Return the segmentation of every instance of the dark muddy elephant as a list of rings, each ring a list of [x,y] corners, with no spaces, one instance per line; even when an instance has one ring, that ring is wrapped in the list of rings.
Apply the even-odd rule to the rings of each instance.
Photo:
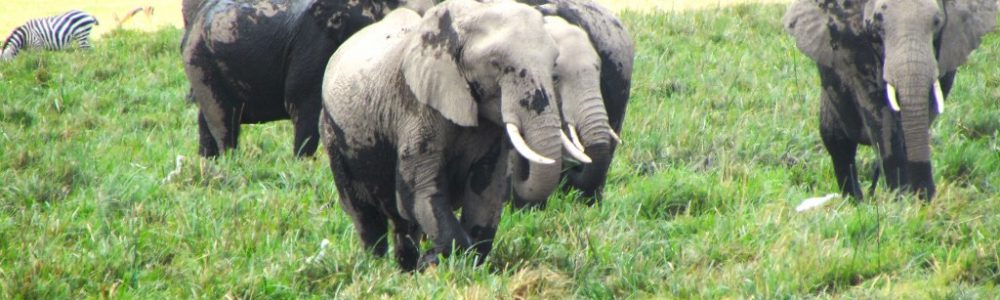
[[[506,180],[508,147],[512,147],[532,170],[513,180],[531,182],[540,193],[551,193],[560,181],[558,169],[541,167],[561,163],[562,136],[561,121],[554,97],[552,70],[557,54],[556,45],[543,29],[542,15],[531,7],[511,2],[481,3],[470,0],[449,0],[428,11],[423,19],[407,9],[400,9],[352,37],[331,57],[324,80],[321,136],[328,155],[343,209],[352,217],[364,246],[382,256],[387,250],[388,222],[393,224],[394,255],[402,268],[413,269],[419,262],[434,263],[439,255],[447,255],[454,249],[473,249],[481,256],[490,252],[510,182]],[[434,246],[421,257],[417,246],[424,233]],[[460,220],[452,211],[462,208]]]
[[[578,189],[589,202],[595,203],[601,199],[607,175],[615,151],[620,142],[618,137],[622,127],[630,94],[632,70],[634,57],[634,44],[628,32],[613,13],[590,0],[516,0],[534,6],[546,15],[561,18],[571,25],[582,29],[586,34],[590,48],[580,44],[579,48],[594,49],[598,59],[598,81],[583,82],[592,78],[582,74],[580,81],[567,80],[575,83],[565,85],[576,90],[559,97],[572,104],[564,106],[563,113],[567,127],[576,144],[583,147],[586,155],[593,160],[589,163],[568,163],[563,174],[568,184],[564,187]],[[536,192],[522,187],[515,181],[513,199],[516,206],[544,204],[548,194]],[[571,34],[564,37],[569,41],[581,41]],[[588,64],[580,60],[567,60],[581,66]],[[575,49],[570,55],[581,57]],[[604,128],[609,125],[612,130],[609,134]],[[573,30],[563,29],[564,34]]]
[[[236,147],[240,131],[240,124],[259,123],[291,118],[294,128],[293,152],[298,156],[314,154],[318,144],[318,122],[320,107],[320,86],[325,64],[338,45],[359,29],[378,20],[394,7],[405,6],[421,10],[430,6],[430,0],[264,0],[247,1],[227,0],[185,0],[182,4],[182,12],[186,28],[181,47],[186,73],[191,85],[190,96],[199,106],[198,118],[200,141],[199,154],[209,157],[217,156],[222,151]]]
[[[933,120],[944,108],[944,101],[951,89],[957,68],[979,44],[982,36],[994,29],[996,14],[996,0],[877,0],[869,1],[847,0],[798,0],[790,6],[783,20],[786,28],[794,37],[798,48],[817,63],[822,85],[820,117],[822,139],[832,159],[838,183],[844,195],[862,199],[863,195],[857,179],[855,156],[858,144],[874,145],[880,154],[882,171],[889,187],[915,193],[925,199],[931,199],[937,190],[932,177],[929,128]]]

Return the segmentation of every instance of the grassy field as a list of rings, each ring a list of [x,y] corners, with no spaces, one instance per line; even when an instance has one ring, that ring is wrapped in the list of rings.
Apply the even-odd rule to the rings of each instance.
[[[45,0],[45,5],[39,5],[38,0],[4,0],[3,9],[0,13],[0,34],[9,34],[13,28],[22,24],[29,19],[59,14],[70,9],[81,9],[95,15],[102,24],[94,28],[95,39],[112,30],[120,28],[151,31],[170,26],[182,27],[181,11],[181,0]],[[627,0],[594,0],[616,11],[629,10],[641,12],[659,10],[671,12],[695,9],[716,8],[745,3],[784,3],[790,0]],[[153,7],[152,15],[139,14],[126,22],[118,22],[130,11],[139,7]]]
[[[180,0],[80,0],[3,0],[3,8],[0,12],[0,33],[5,38],[15,27],[23,24],[30,19],[60,14],[71,9],[80,9],[92,14],[98,19],[99,25],[94,27],[92,35],[97,40],[103,34],[119,28],[125,29],[154,30],[169,26],[182,27],[181,6]],[[118,22],[129,12],[138,7],[152,7],[152,15],[140,13],[129,20],[124,22]],[[39,4],[44,1],[44,5]]]
[[[187,88],[178,53],[179,29],[165,29],[151,33],[116,31],[99,40],[94,50],[55,53],[27,52],[0,70],[0,298],[314,298],[337,295],[346,298],[467,298],[471,299],[572,298],[931,298],[986,299],[998,297],[1000,280],[1000,72],[1000,37],[991,34],[961,70],[946,112],[933,126],[933,161],[940,194],[932,203],[896,199],[882,187],[864,204],[838,200],[821,209],[799,214],[793,208],[803,199],[836,191],[833,170],[818,136],[818,79],[814,67],[779,27],[783,6],[741,6],[681,14],[628,12],[622,17],[639,44],[632,101],[603,206],[587,207],[571,194],[557,194],[545,211],[505,211],[493,253],[480,268],[460,256],[419,274],[401,274],[390,259],[373,258],[362,250],[348,217],[339,208],[325,156],[302,160],[291,158],[291,127],[288,121],[244,127],[240,151],[213,161],[197,157],[196,107],[183,99]],[[865,148],[860,153],[865,171],[876,161],[872,150]],[[179,156],[184,156],[177,175],[165,182]]]

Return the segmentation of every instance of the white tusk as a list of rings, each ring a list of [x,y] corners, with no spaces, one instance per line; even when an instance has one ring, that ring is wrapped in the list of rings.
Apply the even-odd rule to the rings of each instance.
[[[580,140],[574,125],[570,124],[566,127],[568,127],[571,139],[572,138],[573,143],[577,148],[582,150],[585,149]]]
[[[562,143],[564,147],[571,156],[584,163],[592,163],[592,159],[584,153],[583,149],[577,148],[564,132],[560,132]]]
[[[900,111],[900,109],[896,94],[896,89],[890,84],[886,84],[887,92],[888,103],[890,107],[893,111],[898,112]]]
[[[615,132],[613,129],[610,129],[608,130],[611,136],[619,145],[623,144],[622,140],[621,139]]]
[[[944,105],[944,94],[939,80],[935,82],[933,86],[934,88],[934,94],[935,96],[938,113],[943,113]]]
[[[514,147],[524,158],[532,162],[547,165],[552,164],[556,161],[554,160],[543,156],[532,150],[526,143],[521,135],[517,126],[513,124],[507,123],[506,128],[507,132]]]

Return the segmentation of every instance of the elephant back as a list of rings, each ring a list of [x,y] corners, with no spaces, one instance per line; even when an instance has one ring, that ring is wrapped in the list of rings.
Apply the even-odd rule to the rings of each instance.
[[[420,21],[420,16],[408,9],[396,9],[382,20],[362,29],[343,42],[330,59],[330,65],[339,64],[343,62],[371,62],[387,57],[386,53],[398,47],[404,36],[412,30]]]

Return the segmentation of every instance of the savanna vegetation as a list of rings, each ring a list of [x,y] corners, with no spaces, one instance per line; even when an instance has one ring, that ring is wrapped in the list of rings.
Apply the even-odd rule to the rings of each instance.
[[[373,257],[362,250],[349,219],[340,209],[325,155],[303,160],[292,158],[290,122],[245,126],[238,151],[212,161],[197,157],[196,105],[185,100],[187,86],[178,51],[181,30],[169,27],[155,32],[115,31],[98,40],[93,51],[26,52],[0,70],[0,298],[72,298],[95,297],[152,298],[316,298],[334,296],[349,298],[745,298],[993,298],[1000,295],[1000,76],[1000,35],[990,35],[960,71],[945,112],[933,126],[933,160],[939,195],[928,204],[906,196],[898,198],[882,186],[863,203],[838,198],[820,209],[799,213],[794,208],[803,199],[837,191],[832,168],[818,135],[819,89],[815,68],[781,29],[782,5],[755,5],[675,14],[623,12],[621,16],[638,43],[632,100],[603,205],[588,207],[571,192],[554,195],[545,211],[505,211],[493,252],[480,268],[461,254],[419,274],[400,273],[392,259]],[[861,148],[861,170],[871,170],[877,160],[871,148]],[[870,172],[865,171],[861,183],[870,184]]]

